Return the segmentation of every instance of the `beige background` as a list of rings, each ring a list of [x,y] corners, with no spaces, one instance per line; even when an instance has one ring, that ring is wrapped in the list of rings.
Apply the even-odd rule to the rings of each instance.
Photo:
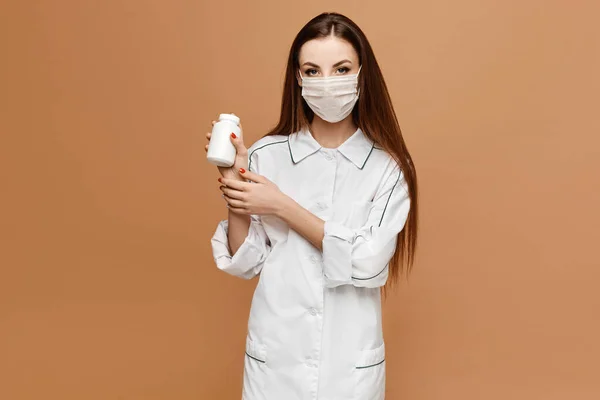
[[[406,140],[418,169],[422,208],[419,252],[413,276],[385,304],[385,332],[388,350],[388,398],[393,400],[600,399],[600,259],[598,255],[600,143],[599,135],[600,7],[596,1],[330,1],[26,1],[3,2],[1,17],[1,98],[0,399],[54,399],[239,399],[246,323],[254,282],[240,281],[216,270],[208,241],[226,210],[218,189],[217,170],[205,161],[204,135],[217,113],[234,111],[243,118],[248,146],[277,122],[284,65],[293,36],[310,18],[324,10],[337,10],[354,19],[365,31],[382,66]]]

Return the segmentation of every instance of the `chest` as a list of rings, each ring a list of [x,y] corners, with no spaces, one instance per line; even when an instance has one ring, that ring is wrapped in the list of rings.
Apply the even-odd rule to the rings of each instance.
[[[324,220],[331,219],[341,223],[350,228],[359,228],[367,222],[381,178],[376,169],[370,168],[360,169],[340,155],[336,158],[322,157],[316,155],[298,163],[279,164],[278,168],[269,168],[266,176],[278,186],[280,190],[303,207]],[[263,218],[263,222],[269,225],[268,231],[283,230],[287,227],[284,222],[274,218]]]

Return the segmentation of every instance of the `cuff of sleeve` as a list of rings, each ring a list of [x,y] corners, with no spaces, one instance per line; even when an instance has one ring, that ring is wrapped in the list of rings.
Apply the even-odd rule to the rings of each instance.
[[[228,220],[221,220],[211,240],[214,261],[219,269],[234,275],[249,279],[256,274],[252,269],[259,265],[263,260],[264,255],[259,246],[256,242],[259,238],[256,229],[257,222],[251,221],[248,234],[244,241],[232,257],[228,239]]]
[[[345,284],[352,284],[352,246],[354,235],[352,230],[334,221],[325,221],[324,228],[324,237],[322,242],[323,254],[323,268],[326,287],[334,287]]]

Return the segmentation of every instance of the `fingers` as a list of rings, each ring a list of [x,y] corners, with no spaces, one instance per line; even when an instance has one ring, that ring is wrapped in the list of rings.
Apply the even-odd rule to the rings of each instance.
[[[235,179],[230,179],[221,177],[217,179],[222,185],[218,188],[223,192],[222,196],[226,201],[226,206],[232,213],[243,215],[249,215],[249,210],[245,206],[245,196],[244,189],[252,183],[238,181]]]
[[[245,209],[245,204],[244,202],[240,200],[234,199],[226,195],[223,195],[224,198],[229,206],[232,207],[243,209]]]
[[[235,213],[244,215],[249,214],[249,210],[245,206],[244,201],[238,198],[241,198],[242,192],[230,189],[225,186],[220,186],[220,189],[224,192],[222,195],[226,202],[226,207],[231,211]]]
[[[237,190],[232,189],[227,187],[227,186],[222,185],[221,187],[220,185],[220,189],[223,193],[225,197],[226,196],[233,199],[240,200],[245,200],[245,196],[244,192]]]
[[[210,143],[210,139],[212,135],[212,132],[207,132],[206,134],[206,138]],[[213,120],[212,122],[211,120],[212,127],[217,122]],[[208,151],[208,145],[209,144],[205,145],[205,151]]]
[[[245,169],[241,168],[239,171],[240,175],[245,178],[254,182],[261,183],[267,183],[268,179],[263,176],[250,171],[246,171]]]
[[[212,132],[210,132],[210,131],[206,133],[206,139],[210,141],[211,136]],[[216,122],[217,121],[213,120],[211,122],[211,126],[214,126]]]
[[[224,185],[230,188],[240,191],[244,191],[248,189],[251,184],[251,183],[239,181],[240,180],[224,178],[220,177],[222,178],[218,178],[218,181]]]
[[[230,136],[231,141],[234,146],[236,149],[236,153],[239,154],[244,154],[248,151],[247,150],[243,142],[241,135],[239,136],[232,132]]]

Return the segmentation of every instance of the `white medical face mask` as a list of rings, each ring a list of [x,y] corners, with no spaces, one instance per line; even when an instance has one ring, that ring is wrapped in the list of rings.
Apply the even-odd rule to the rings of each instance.
[[[302,81],[302,95],[313,112],[324,120],[333,123],[341,121],[351,113],[359,96],[359,91],[357,91],[358,79],[358,75],[362,66],[360,66],[356,75],[348,75],[324,77],[302,77],[300,72],[300,77]]]

